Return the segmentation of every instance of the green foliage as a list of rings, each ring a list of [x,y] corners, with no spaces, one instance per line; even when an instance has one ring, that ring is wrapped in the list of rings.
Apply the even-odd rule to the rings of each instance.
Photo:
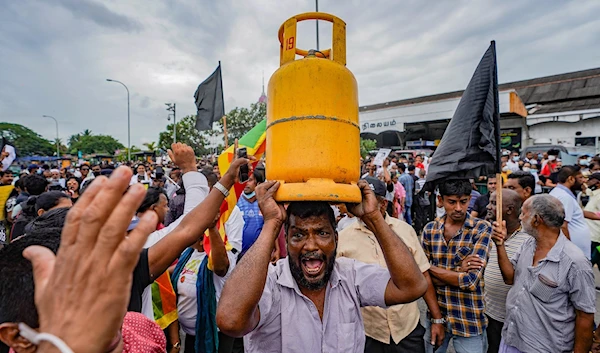
[[[51,156],[55,154],[56,148],[52,143],[52,142],[45,139],[35,132],[28,128],[21,125],[3,122],[0,122],[0,135],[6,137],[9,141],[17,150],[18,156],[40,155],[45,156]]]
[[[209,153],[205,147],[207,142],[203,135],[195,128],[195,116],[190,116],[185,117],[177,122],[177,142],[185,143],[193,148],[197,156]],[[166,131],[160,132],[158,146],[162,150],[170,149],[173,142],[173,132],[174,124],[168,124]]]
[[[375,150],[377,147],[377,140],[363,139],[361,137],[360,142],[360,152],[362,157],[365,158],[368,156],[369,151]]]
[[[234,140],[240,138],[254,127],[261,121],[266,118],[266,103],[253,103],[248,110],[248,108],[242,108],[236,107],[227,114],[227,123],[228,141],[232,144]],[[223,121],[222,119],[217,122],[220,131],[223,131]]]
[[[144,143],[143,146],[146,147],[146,150],[149,151],[153,152],[157,150],[158,150],[158,144],[157,146],[156,142],[151,142],[147,143]]]
[[[73,135],[69,138],[69,152],[72,154],[77,154],[79,150],[84,154],[90,154],[94,153],[99,154],[108,154],[113,155],[116,150],[125,149],[124,145],[110,135],[94,135],[91,131],[86,129],[81,133]]]
[[[128,160],[128,149],[125,147],[119,151],[121,152],[116,156],[116,160],[120,162],[127,162]],[[131,148],[131,154],[133,154],[137,152],[142,152],[140,151],[142,150],[134,145],[132,145]],[[135,158],[134,156],[130,157],[134,160]]]

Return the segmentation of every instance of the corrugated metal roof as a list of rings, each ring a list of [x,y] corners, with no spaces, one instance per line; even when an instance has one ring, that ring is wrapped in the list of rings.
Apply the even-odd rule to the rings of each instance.
[[[515,89],[525,105],[534,104],[540,104],[537,114],[574,110],[583,110],[600,108],[600,68],[591,69],[573,72],[501,84],[499,86],[500,91]],[[382,103],[360,107],[360,112],[421,103],[430,102],[461,97],[464,91],[455,91],[446,93],[413,98]]]

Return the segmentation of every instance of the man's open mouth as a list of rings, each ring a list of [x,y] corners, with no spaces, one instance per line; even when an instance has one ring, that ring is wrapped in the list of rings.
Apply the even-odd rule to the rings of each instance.
[[[310,275],[316,275],[320,273],[323,267],[324,263],[324,261],[319,259],[303,259],[301,262],[306,273]]]

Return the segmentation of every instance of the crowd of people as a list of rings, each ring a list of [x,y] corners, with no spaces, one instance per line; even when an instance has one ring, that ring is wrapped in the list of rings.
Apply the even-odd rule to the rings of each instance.
[[[275,202],[274,196],[280,184],[265,178],[268,161],[236,158],[222,175],[217,166],[197,159],[189,145],[173,144],[169,164],[82,165],[75,169],[32,165],[17,177],[9,170],[0,173],[1,238],[0,267],[0,352],[68,352],[61,342],[75,352],[445,352],[451,343],[457,352],[587,352],[600,349],[600,331],[595,334],[596,289],[592,266],[600,264],[600,159],[581,156],[577,165],[562,165],[555,150],[541,156],[530,153],[521,161],[518,153],[503,153],[501,178],[491,175],[477,180],[450,179],[440,182],[432,193],[424,190],[430,158],[420,155],[409,158],[393,154],[377,165],[372,158],[361,162],[361,204],[331,204],[319,201]],[[251,170],[235,207],[225,210],[221,205],[239,179],[241,166],[248,164]],[[427,317],[421,317],[418,300],[427,306]],[[476,183],[485,182],[487,193],[479,194]],[[502,206],[497,210],[497,193],[502,193]]]

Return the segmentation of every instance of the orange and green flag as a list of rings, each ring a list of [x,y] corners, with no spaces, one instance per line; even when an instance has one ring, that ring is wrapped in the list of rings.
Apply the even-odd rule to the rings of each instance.
[[[264,155],[266,148],[266,119],[264,119],[238,140],[238,147],[246,147],[248,156],[253,156],[258,160]],[[231,250],[231,245],[227,240],[227,236],[224,225],[229,218],[245,186],[243,183],[236,183],[232,188],[228,197],[223,202],[220,208],[220,217],[218,226],[221,236],[224,240],[227,250]],[[223,172],[228,170],[234,155],[234,146],[232,145],[220,154],[218,158],[219,169]],[[209,268],[212,269],[212,264],[210,260],[210,245],[208,236],[204,236],[204,249],[209,257]]]

